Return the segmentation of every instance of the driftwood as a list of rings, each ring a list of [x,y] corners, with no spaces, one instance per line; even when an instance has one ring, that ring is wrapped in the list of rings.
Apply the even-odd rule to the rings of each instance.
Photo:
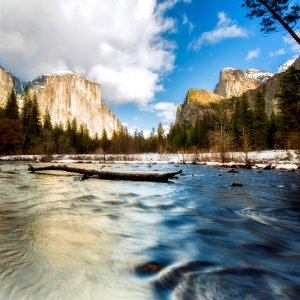
[[[181,170],[174,172],[163,173],[159,172],[155,173],[144,173],[122,172],[118,172],[100,171],[92,169],[86,169],[71,167],[64,165],[52,165],[40,167],[35,167],[29,163],[29,171],[33,172],[40,171],[56,170],[82,174],[87,178],[94,176],[96,176],[101,179],[114,180],[121,180],[142,181],[165,182],[174,177],[182,172]]]

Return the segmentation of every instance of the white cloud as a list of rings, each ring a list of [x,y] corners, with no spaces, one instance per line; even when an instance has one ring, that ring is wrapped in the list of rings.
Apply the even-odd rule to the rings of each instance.
[[[282,49],[278,49],[278,50],[273,52],[269,52],[269,56],[274,57],[275,57],[285,54],[285,52],[286,52],[284,48],[280,48]]]
[[[191,33],[194,29],[195,26],[193,24],[188,18],[186,14],[184,14],[183,17],[183,25],[187,27],[188,28],[188,32]]]
[[[224,40],[234,38],[240,38],[247,37],[248,33],[246,29],[238,26],[235,20],[230,19],[224,12],[218,12],[218,22],[214,29],[210,31],[202,33],[199,37],[189,44],[189,48],[195,50],[199,50],[202,46],[207,45],[213,45],[218,43]]]
[[[157,115],[163,123],[170,123],[175,121],[177,107],[174,103],[168,102],[160,102],[155,104],[151,107],[154,112],[156,112]]]
[[[166,10],[170,9],[179,2],[189,3],[191,0],[167,0],[160,4],[155,0],[128,0],[124,1],[114,0],[53,0],[49,1],[31,0],[22,1],[18,0],[0,0],[0,55],[3,66],[23,80],[30,80],[39,75],[65,69],[77,72],[101,84],[103,97],[107,102],[124,103],[135,103],[141,106],[147,105],[153,98],[155,93],[162,89],[161,78],[165,72],[173,71],[175,58],[174,51],[174,45],[164,39],[163,33],[175,31],[175,21],[165,15]]]
[[[261,52],[260,48],[258,48],[254,50],[250,50],[248,53],[247,58],[246,56],[246,61],[250,61],[254,58],[258,58],[259,57]]]

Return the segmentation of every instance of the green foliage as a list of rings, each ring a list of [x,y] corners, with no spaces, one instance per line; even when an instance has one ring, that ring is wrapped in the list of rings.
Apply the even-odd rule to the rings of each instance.
[[[286,0],[243,0],[242,6],[247,8],[251,11],[247,15],[247,17],[251,18],[255,17],[262,18],[261,25],[261,32],[269,33],[283,29],[287,30],[292,37],[300,44],[300,39],[296,32],[293,29],[297,23],[300,17],[300,6],[296,5],[294,1]]]
[[[111,144],[109,139],[108,138],[107,133],[105,129],[103,129],[102,136],[100,141],[100,145],[104,152],[105,153],[107,152],[110,147]]]
[[[240,147],[245,151],[249,151],[252,144],[253,138],[252,133],[253,135],[253,114],[251,110],[247,99],[244,94],[240,99],[237,100],[234,111],[231,121],[231,128],[234,142],[236,147]]]
[[[300,70],[296,70],[292,65],[286,72],[282,78],[280,85],[280,89],[277,95],[279,99],[279,105],[280,111],[279,116],[278,129],[282,144],[283,144],[284,148],[299,147],[300,120],[299,115],[300,117]]]
[[[4,116],[10,119],[18,120],[19,118],[19,109],[18,107],[16,94],[14,90],[13,88],[6,103],[4,111]]]
[[[51,117],[48,109],[47,108],[45,114],[44,118],[43,129],[49,130],[51,131],[53,127],[52,124]]]
[[[256,96],[253,113],[253,131],[255,135],[254,141],[254,145],[256,149],[263,150],[261,149],[266,149],[267,145],[268,129],[268,120],[267,115],[265,111],[265,101],[262,92],[258,92]]]
[[[7,100],[5,107],[1,112],[0,117],[0,154],[12,154],[19,153],[21,149],[22,134],[21,127],[21,123],[19,119],[19,113],[16,95],[14,90],[12,90]]]

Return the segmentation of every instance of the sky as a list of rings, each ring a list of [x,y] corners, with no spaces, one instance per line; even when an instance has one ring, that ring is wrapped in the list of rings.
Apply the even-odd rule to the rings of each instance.
[[[101,84],[102,98],[131,132],[143,130],[145,136],[161,122],[167,128],[175,119],[177,106],[183,102],[188,89],[195,88],[213,90],[218,81],[221,68],[232,67],[246,70],[250,68],[262,69],[274,73],[278,71],[279,66],[300,54],[300,49],[283,31],[267,35],[260,31],[259,19],[246,18],[247,10],[241,6],[242,1],[234,0],[57,0],[47,1],[33,0],[0,0],[0,65],[25,82],[43,74],[64,70],[72,71]]]

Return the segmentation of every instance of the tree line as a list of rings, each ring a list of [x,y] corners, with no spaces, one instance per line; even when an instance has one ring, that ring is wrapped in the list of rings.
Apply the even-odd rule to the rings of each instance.
[[[279,106],[279,112],[267,116],[265,109],[265,102],[262,92],[257,92],[252,110],[245,95],[240,97],[223,100],[218,103],[211,103],[209,108],[203,115],[192,124],[173,124],[166,135],[161,122],[156,129],[152,128],[150,136],[145,137],[142,131],[135,130],[134,134],[130,134],[127,128],[123,127],[118,131],[113,132],[112,137],[108,138],[105,128],[100,136],[90,136],[87,126],[82,124],[78,126],[76,119],[68,120],[66,125],[61,124],[53,124],[48,110],[42,118],[36,94],[30,95],[27,89],[22,95],[23,109],[19,110],[15,91],[12,90],[4,108],[0,110],[0,154],[43,154],[84,153],[110,153],[119,154],[156,152],[161,153],[166,152],[170,153],[179,152],[207,151],[220,152],[224,161],[226,151],[242,151],[246,153],[251,150],[278,149],[300,149],[300,71],[291,66],[281,79],[279,91],[277,95]]]
[[[4,108],[0,108],[0,155],[27,154],[63,154],[68,153],[73,154],[86,153],[139,153],[163,151],[162,147],[163,135],[163,128],[160,123],[157,130],[153,129],[149,137],[145,138],[142,131],[136,131],[133,135],[129,133],[128,129],[124,126],[118,131],[113,132],[112,137],[108,138],[107,132],[104,128],[100,138],[97,134],[92,138],[85,123],[78,126],[76,119],[68,120],[66,124],[53,124],[48,109],[42,117],[38,103],[38,99],[36,94],[30,95],[28,90],[25,90],[21,97],[23,104],[21,110],[19,110],[16,92],[12,89]]]

